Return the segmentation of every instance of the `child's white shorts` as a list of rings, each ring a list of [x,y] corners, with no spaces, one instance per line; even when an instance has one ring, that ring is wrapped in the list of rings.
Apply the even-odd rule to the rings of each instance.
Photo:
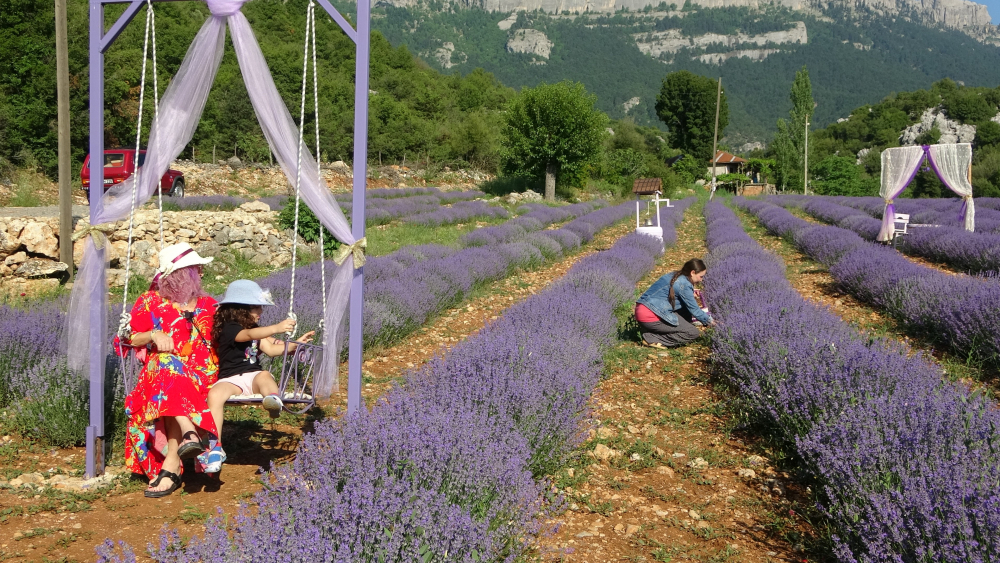
[[[224,378],[219,379],[217,383],[229,383],[240,388],[240,395],[250,395],[254,394],[252,389],[253,385],[253,381],[260,371],[256,371],[252,372],[248,372]]]

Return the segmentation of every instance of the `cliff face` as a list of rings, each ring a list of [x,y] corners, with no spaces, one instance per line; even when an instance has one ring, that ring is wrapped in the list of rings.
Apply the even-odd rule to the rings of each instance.
[[[706,8],[742,7],[759,8],[767,4],[775,3],[793,10],[805,10],[832,7],[844,8],[852,12],[867,12],[886,17],[916,15],[922,23],[965,31],[978,39],[993,42],[999,34],[997,26],[993,26],[987,6],[967,0],[778,0],[774,2],[767,0],[693,0],[693,4]],[[635,11],[658,6],[661,0],[452,0],[452,4],[468,7],[474,7],[493,12],[509,12],[541,10],[548,13],[559,14],[565,12],[576,13],[611,13],[624,9]],[[421,0],[379,0],[397,6],[415,6]]]

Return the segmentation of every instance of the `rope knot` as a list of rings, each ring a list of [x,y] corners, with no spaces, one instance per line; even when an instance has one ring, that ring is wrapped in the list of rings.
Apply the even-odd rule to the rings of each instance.
[[[365,254],[365,250],[367,246],[366,237],[363,237],[351,245],[341,245],[333,259],[338,266],[342,265],[348,257],[354,255],[354,268],[361,268],[365,263],[366,259]]]
[[[85,225],[78,228],[70,238],[74,242],[82,239],[89,235],[92,237],[95,246],[98,250],[102,250],[107,244],[107,235],[115,232],[117,226],[113,223],[105,223],[96,225]]]

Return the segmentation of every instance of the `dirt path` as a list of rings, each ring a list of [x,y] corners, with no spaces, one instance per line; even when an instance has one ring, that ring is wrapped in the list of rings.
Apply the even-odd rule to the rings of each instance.
[[[780,452],[770,450],[760,436],[739,428],[738,408],[718,379],[711,376],[709,343],[705,338],[684,348],[666,351],[639,346],[636,341],[621,342],[608,358],[605,378],[592,403],[595,429],[568,465],[553,480],[567,498],[570,509],[554,520],[559,530],[540,542],[539,553],[545,561],[605,563],[611,561],[672,561],[683,560],[715,562],[819,561],[808,553],[816,548],[816,535],[801,514],[810,514],[812,503],[789,469],[782,466]],[[661,275],[674,270],[690,258],[705,256],[705,224],[700,209],[691,209],[678,230],[678,242],[639,286],[642,290]]]
[[[335,415],[347,404],[344,391],[304,418],[283,414],[275,425],[256,407],[227,407],[224,438],[229,457],[220,480],[201,476],[187,477],[183,491],[161,500],[146,499],[142,494],[146,483],[121,476],[115,490],[81,495],[50,489],[39,494],[0,488],[0,561],[40,561],[45,558],[66,561],[93,561],[94,547],[108,538],[129,542],[143,556],[148,543],[158,541],[160,528],[166,524],[188,537],[200,534],[205,520],[219,509],[230,515],[260,489],[259,475],[272,461],[278,463],[291,461],[302,433],[310,431],[316,420]],[[381,350],[364,362],[364,399],[370,404],[406,373],[482,328],[487,322],[498,317],[506,308],[535,293],[557,279],[582,257],[607,248],[632,229],[630,220],[604,230],[577,253],[548,267],[521,273],[488,285],[460,306],[446,312],[396,346]],[[10,452],[4,450],[4,442],[0,441],[0,460],[19,470],[45,472],[51,467],[67,471],[82,469],[84,449],[52,450],[40,447],[9,444]],[[343,382],[347,372],[345,363],[342,367]]]
[[[893,339],[936,360],[947,377],[977,387],[994,394],[1000,393],[1000,384],[995,373],[968,364],[963,360],[935,346],[918,335],[911,335],[904,324],[884,312],[840,291],[838,285],[825,266],[801,252],[792,244],[767,232],[752,215],[734,208],[748,233],[763,247],[784,259],[788,278],[791,284],[805,299],[827,308],[863,332],[877,336]],[[939,265],[906,257],[911,260],[953,275],[963,275],[943,268]]]

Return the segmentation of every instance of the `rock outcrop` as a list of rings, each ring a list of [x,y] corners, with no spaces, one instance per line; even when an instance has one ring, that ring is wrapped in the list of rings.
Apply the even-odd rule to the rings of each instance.
[[[950,119],[938,108],[929,108],[922,114],[920,122],[906,128],[899,137],[900,143],[904,145],[912,145],[916,144],[921,135],[936,127],[942,134],[937,142],[942,144],[959,143],[971,143],[975,138],[977,128],[973,125],[964,125]]]
[[[666,54],[672,55],[683,49],[702,48],[719,45],[730,48],[748,45],[765,46],[771,44],[804,44],[808,42],[808,32],[804,22],[799,21],[789,30],[771,32],[755,35],[738,34],[734,35],[726,35],[711,33],[698,36],[685,36],[680,29],[670,29],[654,32],[633,34],[637,47],[644,53],[656,58]],[[695,57],[703,62],[718,64],[731,57],[751,58],[753,60],[763,60],[768,55],[778,51],[772,49],[746,49],[723,53],[710,53]]]
[[[767,56],[780,52],[778,49],[753,49],[749,50],[739,50],[722,53],[707,53],[693,58],[703,63],[708,64],[720,65],[730,58],[746,58],[752,61],[761,61],[767,58]]]
[[[514,32],[508,40],[506,46],[506,51],[514,53],[526,53],[536,55],[545,59],[549,58],[553,44],[542,31],[531,29],[519,29]]]
[[[456,52],[454,43],[450,42],[444,42],[441,48],[437,49],[431,56],[445,69],[449,69],[455,66],[466,63],[467,55],[461,52]]]

